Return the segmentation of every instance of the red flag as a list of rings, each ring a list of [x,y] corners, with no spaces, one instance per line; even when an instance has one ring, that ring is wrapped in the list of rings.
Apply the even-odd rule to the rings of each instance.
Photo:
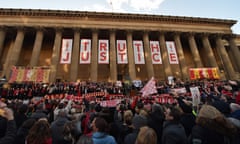
[[[156,82],[153,77],[152,77],[144,87],[142,88],[140,92],[141,92],[143,97],[146,96],[157,93],[156,84]]]

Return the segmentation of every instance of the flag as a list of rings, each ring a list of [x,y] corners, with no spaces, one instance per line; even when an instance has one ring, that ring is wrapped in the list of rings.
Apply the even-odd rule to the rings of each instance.
[[[143,97],[146,96],[157,93],[156,84],[156,80],[155,82],[154,77],[152,77],[148,82],[140,91],[141,92]]]

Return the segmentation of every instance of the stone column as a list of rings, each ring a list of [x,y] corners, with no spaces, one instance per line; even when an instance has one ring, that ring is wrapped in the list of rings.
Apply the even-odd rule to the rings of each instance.
[[[160,47],[162,52],[162,58],[164,67],[165,75],[166,79],[168,76],[173,76],[173,75],[170,64],[168,57],[168,54],[166,44],[164,33],[165,32],[160,32],[160,39],[159,37],[160,41],[159,39],[160,43]]]
[[[218,69],[218,67],[214,54],[209,41],[208,36],[207,34],[203,34],[202,38],[203,46],[206,57],[208,60],[210,65],[208,66],[213,67],[217,67]]]
[[[6,76],[7,80],[8,78],[9,80],[10,72],[6,72],[9,70],[9,66],[8,66],[10,58],[11,58],[11,56],[14,46],[13,48],[14,44],[14,40],[12,40],[7,53],[6,59],[3,65],[3,74],[2,72],[3,75],[1,76]],[[11,67],[10,68],[11,70]]]
[[[134,60],[134,56],[133,45],[132,35],[132,31],[127,31],[127,46],[128,52],[127,50],[128,54],[128,59],[129,75],[131,80],[135,80],[136,78],[136,72]]]
[[[197,46],[193,33],[189,33],[188,41],[189,41],[190,48],[192,55],[195,65],[196,68],[200,68],[204,66],[203,65],[201,61],[201,60]]]
[[[43,34],[43,30],[42,28],[38,28],[36,35],[36,36],[35,40],[32,54],[30,62],[30,66],[32,67],[37,65],[38,63],[39,58],[41,50],[43,38],[44,32]]]
[[[23,41],[24,41],[24,37],[25,33],[24,28],[19,28],[17,34],[12,50],[10,50],[11,52],[11,54],[8,61],[6,73],[6,76],[9,77],[10,71],[12,66],[18,65],[17,64],[17,63],[19,59],[22,47]]]
[[[62,29],[56,29],[56,31],[54,43],[52,55],[51,62],[51,71],[49,81],[51,82],[55,82],[56,78],[57,70],[60,57],[60,49],[61,45],[62,33]]]
[[[235,40],[235,36],[231,36],[228,38],[230,49],[230,50],[232,53],[234,57],[236,65],[237,65],[238,71],[239,73],[240,71],[240,52],[236,44]]]
[[[110,30],[110,80],[113,82],[117,81],[117,63],[116,58],[117,60],[116,55],[116,34],[115,30]]]
[[[0,27],[0,56],[2,56],[3,52],[2,53],[3,50],[4,42],[6,34],[6,32],[4,28],[5,27]]]
[[[98,31],[97,29],[93,29],[92,38],[92,43],[91,60],[90,73],[90,77],[91,81],[92,81],[96,82],[98,77]]]
[[[236,78],[234,70],[231,62],[229,58],[225,48],[223,44],[222,39],[219,34],[216,38],[216,42],[217,48],[221,57],[223,64],[228,76],[228,79],[234,79]]]
[[[70,68],[70,81],[72,81],[72,82],[77,80],[78,72],[79,61],[80,49],[80,31],[79,29],[75,29],[74,34],[73,46],[72,55],[71,63]]]
[[[186,64],[183,50],[182,45],[180,39],[180,33],[176,32],[175,34],[174,32],[174,40],[176,44],[176,48],[178,55],[181,69],[182,77],[183,80],[187,80],[189,76],[188,75],[188,70]]]
[[[153,67],[151,53],[150,48],[149,44],[150,45],[148,33],[147,31],[144,31],[143,37],[144,47],[145,53],[146,65],[148,77],[150,80],[154,75],[154,71]]]

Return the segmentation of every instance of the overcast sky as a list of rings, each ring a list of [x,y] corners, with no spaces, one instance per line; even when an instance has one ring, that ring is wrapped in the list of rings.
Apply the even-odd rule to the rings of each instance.
[[[131,13],[150,14],[163,15],[178,16],[182,16],[199,17],[208,18],[229,19],[239,21],[232,28],[234,33],[240,34],[240,0],[0,0],[0,8],[12,8],[35,9],[43,9],[66,10],[91,11],[106,12],[118,12]]]

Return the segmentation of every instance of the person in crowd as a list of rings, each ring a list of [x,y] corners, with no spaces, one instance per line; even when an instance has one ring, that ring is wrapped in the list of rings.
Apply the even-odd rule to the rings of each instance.
[[[54,121],[51,123],[51,127],[50,127],[52,134],[52,136],[53,144],[60,144],[65,142],[63,134],[64,126],[68,121],[69,123],[69,120],[67,116],[67,112],[63,109],[60,111],[59,112],[57,117],[59,117]]]
[[[82,135],[79,139],[76,144],[94,144],[92,138],[88,136],[84,135]]]
[[[64,126],[62,134],[63,132],[62,136],[63,134],[63,142],[62,140],[61,144],[74,144],[76,140],[74,136],[74,131],[73,133],[74,129],[74,126],[72,122],[72,121],[65,123]]]
[[[96,115],[95,107],[95,103],[93,102],[92,101],[89,105],[89,109],[85,114],[84,118],[82,119],[81,123],[83,130],[83,134],[91,135],[92,133],[92,129],[91,124],[93,120]]]
[[[133,114],[131,110],[126,110],[125,112],[124,110],[123,123],[119,123],[118,130],[119,128],[119,131],[117,139],[118,144],[123,144],[125,136],[129,134],[133,131],[132,121],[133,117]]]
[[[47,120],[43,120],[41,119],[39,120],[35,123],[34,124],[30,130],[26,138],[25,144],[52,144],[52,142],[51,131],[50,126]]]
[[[18,128],[28,119],[27,115],[28,109],[28,105],[26,104],[22,104],[18,107],[20,108],[16,110],[18,111],[16,112],[14,118],[15,116],[15,119],[17,127]]]
[[[187,137],[184,128],[180,122],[181,114],[181,112],[179,108],[177,107],[167,107],[165,111],[165,121],[163,125],[162,140],[162,144],[187,144]]]
[[[236,103],[231,103],[230,106],[231,112],[229,116],[230,117],[235,118],[239,120],[240,120],[240,105]]]
[[[147,127],[149,126],[143,126],[145,127],[141,127],[136,140],[135,143],[136,144],[157,144],[157,135],[155,131],[151,128]]]
[[[27,135],[28,135],[29,131],[36,121],[35,119],[27,119],[20,127],[17,131],[17,134],[15,140],[15,144],[25,144],[25,140]]]
[[[192,129],[195,124],[195,120],[196,118],[192,111],[193,111],[192,107],[192,103],[186,99],[182,97],[178,97],[177,100],[180,110],[181,108],[182,114],[180,120],[180,122],[183,126],[185,130],[187,137],[191,134]]]
[[[159,104],[153,104],[152,107],[151,111],[149,115],[148,122],[148,126],[154,130],[156,132],[157,136],[157,143],[160,144],[161,144],[161,140],[162,132],[163,128],[162,128],[165,116],[164,115],[163,109],[161,105]]]
[[[14,141],[16,134],[16,130],[17,130],[13,112],[10,108],[7,108],[7,105],[4,103],[0,101],[0,129],[1,133],[0,140],[0,144],[13,144],[14,142]]]
[[[64,110],[65,111],[68,113],[70,111],[72,103],[72,100],[67,101],[66,99],[62,99],[61,101],[56,108],[55,107],[53,114],[54,112],[54,120],[56,120],[59,112],[60,111]]]
[[[133,126],[133,131],[127,135],[125,136],[124,140],[124,144],[134,144],[136,140],[138,134],[141,127],[146,126],[147,126],[147,118],[141,115],[135,115],[133,118],[132,122]]]
[[[228,121],[222,113],[214,107],[210,105],[203,105],[199,112],[197,117],[196,120],[196,125],[193,127],[191,135],[189,139],[189,143],[192,144],[197,144],[195,143],[202,144],[222,144],[231,143],[231,139],[233,141],[237,131],[235,126],[229,121]]]
[[[141,109],[145,108],[144,107],[144,103],[143,105],[142,101],[138,101],[134,110],[135,110],[135,115],[138,115],[140,113]]]
[[[117,144],[117,143],[114,137],[108,134],[107,134],[106,130],[107,132],[108,125],[105,119],[100,117],[95,117],[92,123],[92,127],[93,131],[92,137],[94,144]]]
[[[42,104],[38,104],[36,107],[36,111],[32,113],[30,118],[34,118],[32,119],[38,120],[42,118],[44,118],[48,119],[48,117],[45,112],[44,109],[44,105],[41,103]]]

